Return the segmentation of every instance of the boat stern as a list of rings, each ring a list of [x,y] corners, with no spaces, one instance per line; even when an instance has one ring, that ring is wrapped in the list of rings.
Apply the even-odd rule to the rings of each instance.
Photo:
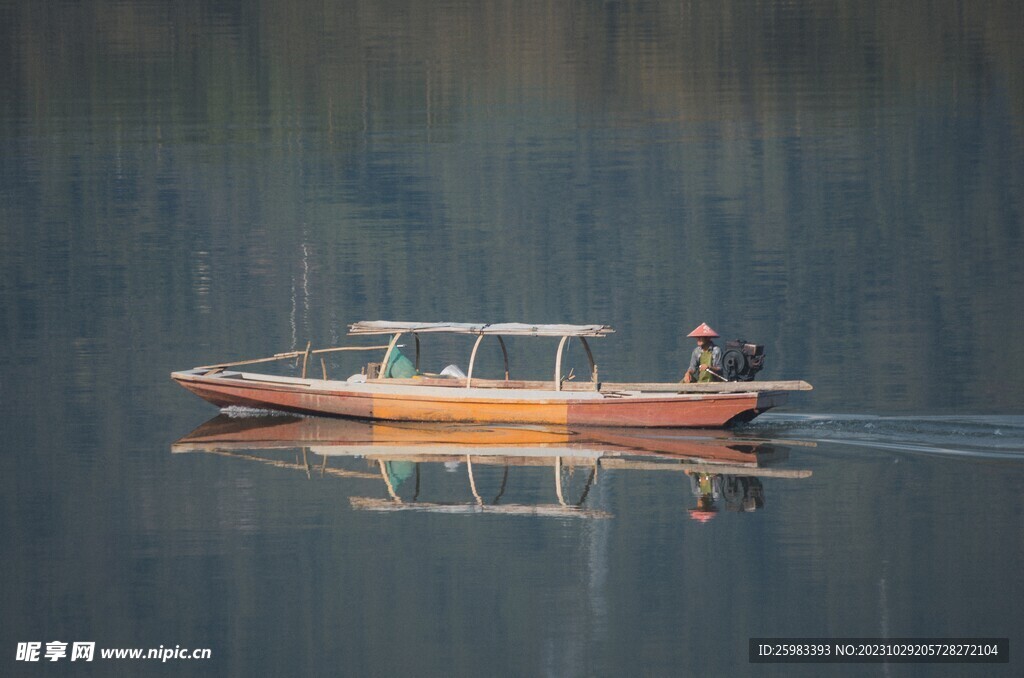
[[[750,407],[737,414],[727,421],[725,426],[729,427],[749,422],[761,414],[775,407],[783,405],[788,401],[788,392],[784,391],[766,391],[764,392],[758,392],[755,403]]]

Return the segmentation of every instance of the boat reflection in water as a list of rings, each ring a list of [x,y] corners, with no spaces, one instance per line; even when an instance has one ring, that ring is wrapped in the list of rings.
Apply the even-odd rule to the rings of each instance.
[[[376,511],[423,511],[445,513],[484,513],[591,518],[611,518],[607,511],[585,506],[589,493],[604,471],[673,472],[686,475],[696,506],[688,511],[691,518],[704,522],[715,516],[719,510],[753,511],[764,507],[763,477],[797,479],[810,477],[811,471],[772,467],[788,457],[788,447],[810,443],[748,438],[727,431],[606,429],[588,427],[577,431],[561,427],[456,425],[370,422],[355,420],[280,415],[232,416],[221,413],[172,445],[174,453],[204,452],[302,471],[307,475],[383,482],[386,497],[351,496],[350,503],[353,509]],[[428,469],[465,473],[466,481],[459,484],[460,500],[428,501],[421,497]],[[542,493],[548,500],[515,503],[507,495],[517,469],[533,469],[554,486]]]

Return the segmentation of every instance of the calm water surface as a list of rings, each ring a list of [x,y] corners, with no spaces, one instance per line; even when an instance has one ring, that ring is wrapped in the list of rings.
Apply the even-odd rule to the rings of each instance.
[[[754,665],[747,662],[747,638],[763,636],[996,636],[1024,648],[1020,562],[1024,561],[1024,362],[1018,356],[1024,304],[1024,76],[1019,3],[735,2],[130,2],[37,3],[0,0],[0,462],[2,563],[0,639],[4,675],[626,675],[1016,675],[1016,665]],[[349,322],[364,319],[608,323],[618,331],[594,345],[603,380],[678,379],[698,322],[767,345],[766,379],[805,378],[816,388],[729,436],[665,434],[670,444],[697,445],[670,469],[660,457],[630,456],[655,466],[603,463],[536,454],[506,470],[442,441],[431,462],[334,454],[323,440],[290,437],[252,412],[226,420],[256,438],[184,449],[176,443],[219,413],[169,382],[171,370],[340,341]],[[95,642],[98,648],[209,647],[209,660],[18,663],[18,642]],[[709,472],[702,491],[696,465],[754,440],[764,463]],[[555,345],[511,345],[513,356],[547,376]],[[325,365],[334,375],[359,371],[359,360],[335,358]],[[466,363],[467,347],[451,344],[434,359]]]

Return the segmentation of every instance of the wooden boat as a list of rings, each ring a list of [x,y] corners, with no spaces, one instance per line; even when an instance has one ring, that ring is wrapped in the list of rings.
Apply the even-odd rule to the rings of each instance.
[[[235,406],[376,420],[402,421],[632,427],[725,427],[745,422],[786,401],[789,391],[812,389],[809,383],[798,381],[700,383],[601,383],[588,339],[603,337],[614,331],[606,325],[559,325],[432,323],[365,321],[350,325],[350,336],[391,335],[387,346],[350,346],[282,353],[266,358],[208,365],[172,373],[171,377],[183,387],[219,407]],[[475,336],[465,377],[420,374],[420,336],[440,333]],[[552,380],[511,380],[505,337],[517,336],[559,338]],[[366,372],[343,380],[328,379],[324,362],[322,379],[307,377],[310,359],[319,354],[352,350],[384,350],[381,362],[368,364]],[[504,379],[483,379],[473,375],[481,340],[493,335],[501,346],[504,363]],[[565,346],[573,338],[582,344],[591,368],[589,382],[569,382],[563,372]],[[302,358],[301,378],[230,370],[241,365]],[[407,334],[415,340],[415,364],[399,352],[397,342]],[[403,364],[408,368],[404,375],[395,368]]]
[[[775,467],[788,457],[788,447],[813,443],[742,437],[727,432],[660,429],[646,436],[634,429],[584,428],[577,430],[552,426],[497,426],[395,422],[369,422],[352,419],[272,415],[237,417],[220,414],[171,445],[172,453],[204,453],[303,472],[310,477],[384,481],[386,497],[349,496],[352,509],[375,511],[422,511],[455,514],[501,513],[510,515],[594,518],[611,518],[608,512],[583,506],[600,473],[627,471],[675,473],[688,476],[713,475],[734,493],[760,487],[759,478],[802,479],[812,476],[810,470]],[[553,473],[540,476],[554,479],[554,502],[514,502],[505,494],[512,475],[517,487],[544,468]],[[455,485],[471,492],[469,500],[449,497],[431,500],[422,495],[438,493],[421,488],[440,479],[435,471],[443,464],[445,473],[462,469],[469,483]],[[414,494],[399,487],[398,469],[414,474]],[[481,472],[483,468],[500,469],[500,486],[496,495],[487,495],[483,486],[494,488],[495,472]]]

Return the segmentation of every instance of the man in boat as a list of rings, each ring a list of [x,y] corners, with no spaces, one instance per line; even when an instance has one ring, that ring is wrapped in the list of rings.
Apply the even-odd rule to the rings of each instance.
[[[722,350],[711,340],[720,336],[704,322],[686,336],[696,338],[697,347],[693,350],[688,368],[683,379],[684,383],[700,382],[699,383],[722,381]]]

